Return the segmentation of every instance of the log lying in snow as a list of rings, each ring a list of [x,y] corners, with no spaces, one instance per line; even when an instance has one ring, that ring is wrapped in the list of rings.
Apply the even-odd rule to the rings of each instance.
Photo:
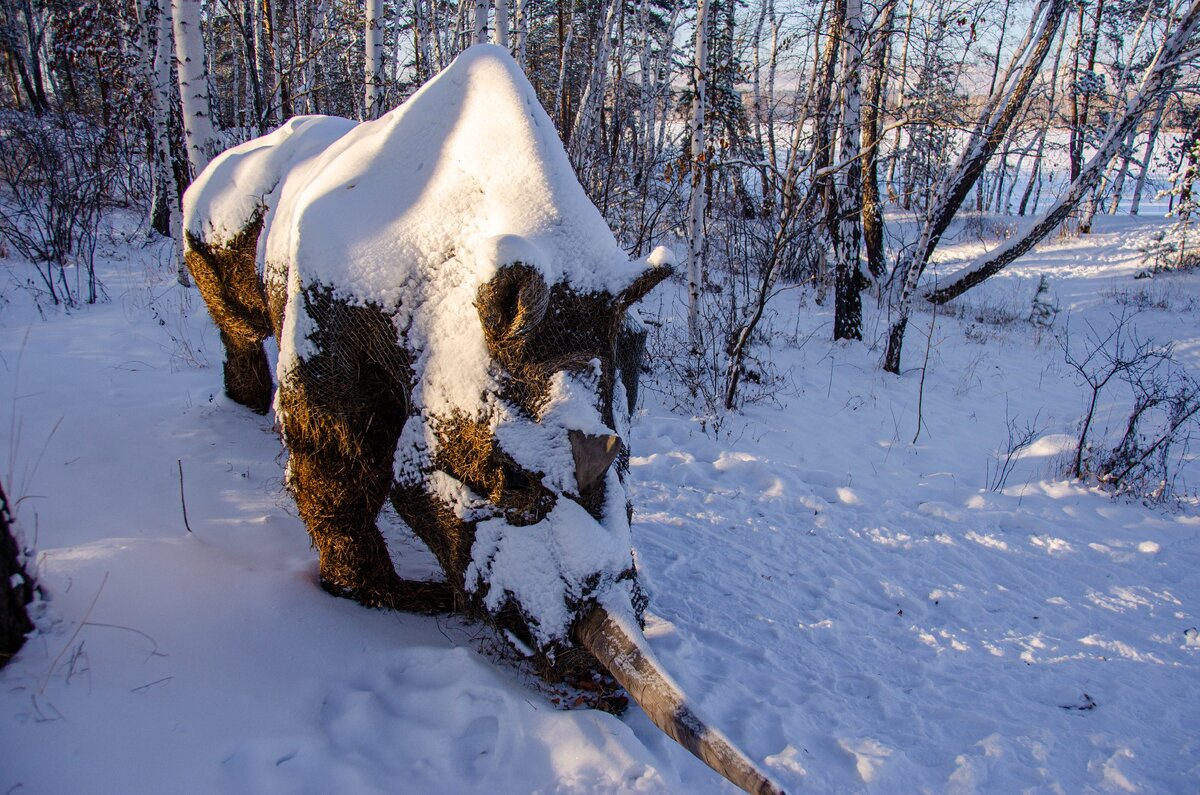
[[[579,644],[590,651],[624,688],[661,730],[733,784],[754,795],[782,795],[782,790],[753,764],[749,758],[718,731],[707,725],[688,705],[682,690],[663,672],[659,663],[647,646],[642,632],[596,605],[576,626],[575,635]]]

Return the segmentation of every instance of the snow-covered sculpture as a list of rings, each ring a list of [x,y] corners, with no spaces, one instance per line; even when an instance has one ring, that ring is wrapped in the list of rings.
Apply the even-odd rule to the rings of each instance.
[[[631,550],[623,457],[643,338],[626,311],[671,272],[666,249],[630,263],[576,180],[553,126],[522,73],[504,50],[487,45],[471,48],[401,107],[370,123],[306,116],[221,155],[199,176],[184,198],[187,262],[223,335],[227,393],[261,413],[271,406],[272,386],[262,342],[273,333],[280,342],[274,405],[289,453],[287,482],[318,551],[322,586],[370,605],[425,611],[455,609],[488,621],[532,656],[541,674],[552,680],[602,664],[666,731],[741,787],[773,787],[742,754],[694,718],[678,691],[657,669],[638,630],[644,605]],[[446,583],[404,581],[396,574],[375,518],[387,498],[442,565]]]

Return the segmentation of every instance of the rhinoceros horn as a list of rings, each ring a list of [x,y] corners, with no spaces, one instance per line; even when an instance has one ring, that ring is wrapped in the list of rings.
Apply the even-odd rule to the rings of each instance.
[[[620,620],[598,605],[594,605],[575,626],[575,640],[593,654],[641,707],[656,726],[727,780],[749,793],[756,795],[782,795],[782,790],[753,764],[746,755],[734,746],[719,732],[711,728],[693,712],[680,688],[664,673],[639,631],[627,621]]]

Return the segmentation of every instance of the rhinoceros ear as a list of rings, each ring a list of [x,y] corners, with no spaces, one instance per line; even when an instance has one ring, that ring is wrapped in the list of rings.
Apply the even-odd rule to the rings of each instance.
[[[625,309],[640,300],[656,286],[674,272],[674,255],[669,249],[660,246],[642,261],[648,267],[618,294],[618,303]]]
[[[502,266],[492,279],[479,287],[476,303],[487,342],[492,345],[499,344],[524,337],[540,323],[546,314],[549,301],[549,290],[543,278],[534,268],[519,262]]]

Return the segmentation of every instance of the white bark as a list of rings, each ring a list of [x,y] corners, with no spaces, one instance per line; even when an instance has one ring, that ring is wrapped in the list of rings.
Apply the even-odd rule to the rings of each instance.
[[[553,118],[554,122],[564,128],[561,119],[565,88],[566,71],[569,60],[574,33],[573,19],[568,19],[561,49],[561,56],[555,94],[555,105]]]
[[[151,99],[154,157],[152,177],[156,185],[155,195],[161,194],[167,206],[169,222],[169,233],[174,244],[175,266],[178,281],[183,287],[191,286],[183,255],[182,214],[177,184],[171,171],[170,134],[168,121],[171,97],[170,87],[172,48],[171,17],[169,5],[162,0],[156,15],[156,49],[151,53],[149,43],[149,25],[153,0],[139,0],[137,7],[139,22],[139,42],[142,52],[141,63],[147,82],[151,89]]]
[[[666,106],[670,103],[671,87],[674,77],[674,48],[673,44],[678,29],[682,3],[671,2],[671,14],[665,31],[664,40],[668,44],[660,49],[660,65],[655,70],[655,94]],[[661,152],[665,146],[669,111],[665,106],[659,114],[659,124],[655,140],[655,153]]]
[[[216,133],[212,126],[204,43],[201,26],[201,0],[171,0],[171,13],[184,127],[189,161],[193,177],[201,172],[215,153],[217,146]]]
[[[858,293],[863,280],[860,261],[862,233],[861,219],[862,203],[862,168],[858,159],[861,143],[861,81],[863,55],[864,27],[861,0],[845,0],[845,33],[842,62],[842,124],[838,159],[849,164],[838,172],[835,185],[838,229],[833,237],[836,274],[835,324],[834,339],[861,339],[861,305]]]
[[[496,0],[495,27],[493,38],[494,43],[507,49],[509,46],[509,27],[508,0]]]
[[[474,28],[472,44],[482,44],[487,42],[488,21],[489,7],[489,0],[479,0],[475,3]]]
[[[365,17],[365,88],[364,119],[369,120],[378,118],[384,110],[384,79],[383,0],[366,0]]]
[[[605,17],[603,31],[597,46],[597,51],[591,74],[584,90],[570,137],[573,150],[578,153],[576,161],[577,168],[584,162],[588,149],[593,141],[598,115],[596,107],[603,99],[606,88],[606,83],[610,45],[616,13],[621,4],[620,0],[610,0]]]
[[[1137,215],[1139,211],[1145,183],[1151,164],[1153,152],[1159,132],[1164,114],[1168,101],[1168,96],[1164,96],[1160,101],[1148,131],[1148,135],[1140,165],[1139,175],[1137,179],[1130,209],[1130,215]]]
[[[688,329],[690,341],[696,350],[700,348],[699,301],[703,265],[704,223],[706,200],[704,177],[707,170],[705,130],[706,98],[706,75],[708,63],[708,39],[707,35],[709,0],[698,0],[693,70],[695,92],[693,98],[690,122],[692,173],[688,237],[687,276],[688,302]]]
[[[528,31],[527,4],[528,0],[516,0],[515,10],[516,22],[515,36],[516,40],[515,57],[519,66],[524,70],[526,66],[527,56],[526,52]]]

